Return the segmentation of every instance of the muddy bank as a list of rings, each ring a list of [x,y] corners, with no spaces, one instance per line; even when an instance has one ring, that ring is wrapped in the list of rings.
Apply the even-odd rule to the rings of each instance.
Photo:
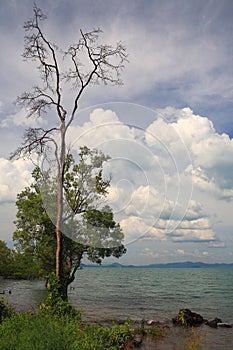
[[[198,326],[185,327],[173,325],[172,320],[166,320],[164,321],[143,321],[144,324],[142,328],[142,321],[134,321],[132,325],[135,334],[134,338],[127,343],[124,350],[138,350],[136,349],[145,350],[192,350],[196,349],[201,350],[233,350],[233,328],[211,327],[204,323]],[[126,320],[118,321],[105,320],[107,322],[101,322],[101,325],[106,326],[110,326],[114,323],[124,323]],[[147,332],[151,329],[155,330],[152,335]],[[142,332],[144,327],[144,333]]]
[[[172,325],[167,329],[163,337],[163,338],[156,339],[149,336],[144,338],[140,347],[141,350],[191,350],[196,349],[205,350],[209,349],[214,350],[233,350],[233,329],[215,329],[208,327],[205,325],[195,328],[194,327],[185,329],[180,327],[176,327]]]
[[[139,321],[133,320],[131,323],[134,333],[133,339],[127,342],[125,346],[125,350],[134,350],[138,349],[145,350],[192,350],[196,349],[201,350],[233,350],[233,324],[225,323],[220,318],[216,317],[212,319],[208,320],[203,316],[188,309],[180,309],[178,313],[175,317],[169,319],[156,321],[154,320],[145,320],[143,319]],[[111,327],[115,323],[119,324],[127,322],[125,318],[121,320],[111,320],[88,322],[94,324]]]

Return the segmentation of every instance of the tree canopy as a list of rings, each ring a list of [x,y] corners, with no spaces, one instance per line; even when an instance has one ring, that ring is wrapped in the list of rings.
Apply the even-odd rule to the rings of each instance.
[[[11,275],[13,270],[13,262],[14,262],[13,258],[13,254],[10,248],[8,248],[6,242],[0,240],[0,276],[7,277]]]
[[[67,287],[74,280],[76,272],[80,265],[84,255],[92,262],[100,264],[104,258],[110,256],[119,257],[127,251],[122,243],[124,236],[119,224],[115,222],[111,208],[103,203],[111,181],[103,178],[103,163],[109,159],[102,152],[84,147],[80,150],[78,163],[74,162],[74,158],[71,154],[67,154],[64,178],[64,190],[66,197],[62,222],[62,232],[63,260],[64,268],[62,278],[64,287],[62,292],[67,295]],[[55,179],[50,176],[48,171],[42,173],[38,167],[32,172],[33,180],[32,184],[24,189],[17,197],[16,205],[18,209],[15,223],[17,228],[13,235],[16,251],[28,261],[40,277],[46,277],[50,272],[55,271],[55,261],[56,241],[55,226],[46,210],[45,200],[56,204],[57,189],[54,185]],[[46,199],[43,198],[43,191],[46,191]]]
[[[42,127],[28,128],[25,132],[23,142],[12,155],[12,157],[30,156],[36,154],[43,157],[53,148],[53,159],[56,164],[56,194],[57,201],[54,212],[55,220],[56,250],[55,255],[56,273],[57,277],[62,279],[67,269],[67,261],[64,257],[63,249],[67,240],[63,235],[64,227],[68,225],[68,221],[64,224],[64,214],[66,207],[64,192],[69,186],[64,176],[67,165],[67,143],[66,138],[68,130],[77,115],[80,100],[87,88],[98,83],[117,85],[122,84],[120,74],[127,59],[126,49],[121,42],[117,42],[114,46],[109,44],[103,44],[98,40],[102,32],[99,28],[88,32],[80,30],[79,37],[76,43],[70,44],[66,50],[51,42],[44,30],[43,23],[47,18],[41,9],[34,5],[32,18],[28,19],[24,24],[25,34],[23,58],[27,61],[35,61],[40,74],[40,82],[29,90],[24,92],[18,97],[17,102],[26,109],[28,118],[42,116],[46,117],[49,126],[47,129]],[[66,193],[67,202],[76,211],[73,192],[78,194],[76,183],[73,181],[73,189],[69,188],[69,194]],[[73,96],[69,105],[66,100],[67,93]],[[103,183],[99,188],[100,191],[104,191]],[[82,190],[82,182],[78,182],[81,190]],[[98,184],[95,189],[95,195],[97,192]],[[74,219],[73,213],[69,219]],[[106,215],[106,211],[101,214]],[[83,198],[85,203],[85,195]]]

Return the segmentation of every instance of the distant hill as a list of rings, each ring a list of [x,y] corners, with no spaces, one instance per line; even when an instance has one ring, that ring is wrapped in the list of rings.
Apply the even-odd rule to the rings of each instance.
[[[161,264],[154,264],[148,265],[148,267],[161,268],[198,268],[223,267],[233,267],[233,263],[229,264],[223,263],[211,263],[211,264],[200,262],[191,262],[187,261],[189,262],[180,262]]]
[[[125,268],[129,267],[134,268],[212,268],[229,267],[233,267],[233,263],[228,264],[226,263],[211,263],[211,264],[200,262],[192,262],[186,261],[188,262],[178,262],[170,263],[158,264],[142,265],[138,266],[134,265],[123,265],[119,263],[116,262],[111,264],[105,265],[101,265],[102,268],[110,267],[111,268]],[[98,267],[98,265],[83,265],[81,266],[92,267]]]

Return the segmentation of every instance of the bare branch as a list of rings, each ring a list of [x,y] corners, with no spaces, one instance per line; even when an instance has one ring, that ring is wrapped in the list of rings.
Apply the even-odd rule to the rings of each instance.
[[[57,149],[57,144],[55,140],[55,139],[50,136],[53,131],[57,131],[58,129],[57,128],[53,128],[48,130],[44,130],[43,128],[30,128],[25,131],[24,136],[24,141],[21,146],[17,148],[17,150],[10,155],[10,159],[23,157],[27,155],[31,155],[34,152],[38,154],[39,155],[43,155],[48,147],[48,143],[51,142],[54,144],[56,149]]]
[[[63,116],[61,109],[61,93],[60,80],[61,74],[59,68],[56,54],[58,50],[58,47],[47,40],[41,29],[40,22],[46,19],[46,17],[39,8],[38,9],[35,4],[34,9],[34,17],[26,22],[25,23],[24,28],[27,34],[25,37],[25,49],[23,54],[24,60],[29,60],[38,61],[39,63],[38,69],[40,70],[42,79],[46,85],[45,89],[47,89],[52,92],[56,94],[56,103],[54,103],[56,106],[58,115],[61,120]],[[55,81],[55,86],[51,86],[53,81]]]
[[[25,92],[20,96],[18,97],[16,102],[20,105],[25,107],[29,110],[28,111],[27,117],[36,116],[42,116],[43,113],[47,112],[48,109],[53,105],[57,106],[57,104],[51,96],[45,93],[42,89],[38,87],[34,87],[31,92]]]
[[[75,89],[79,88],[75,98],[70,120],[67,126],[68,128],[73,120],[78,107],[78,102],[86,87],[92,84],[103,82],[106,86],[107,84],[116,85],[121,85],[120,73],[124,66],[124,63],[127,59],[126,49],[121,42],[117,43],[115,48],[109,45],[104,45],[98,44],[99,35],[103,32],[99,29],[96,29],[91,32],[85,33],[80,29],[81,37],[78,44],[70,46],[67,52],[65,52],[65,56],[69,55],[71,59],[73,66],[69,71],[64,74],[64,78],[72,83],[73,88]],[[84,57],[85,62],[83,64],[80,60],[80,55]],[[85,66],[90,68],[85,70]]]

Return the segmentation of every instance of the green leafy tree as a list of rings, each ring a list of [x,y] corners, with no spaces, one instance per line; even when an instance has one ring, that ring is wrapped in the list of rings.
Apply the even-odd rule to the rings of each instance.
[[[7,247],[7,243],[1,240],[0,241],[0,276],[6,277],[11,276],[11,275],[13,271],[13,255],[11,249]]]
[[[115,46],[100,43],[99,38],[102,32],[99,28],[86,33],[80,30],[78,43],[71,44],[66,50],[59,47],[50,40],[44,30],[43,23],[47,18],[40,8],[34,5],[33,12],[33,17],[27,20],[24,25],[25,33],[25,41],[23,57],[27,61],[36,62],[40,75],[40,83],[18,97],[17,102],[28,111],[27,118],[45,116],[48,122],[49,128],[30,128],[25,131],[24,140],[21,146],[12,154],[12,158],[35,154],[44,156],[47,151],[52,148],[54,152],[54,160],[56,164],[57,209],[55,226],[56,242],[56,276],[61,277],[64,271],[62,226],[63,222],[64,200],[64,169],[66,165],[67,153],[67,131],[78,114],[79,102],[84,93],[91,85],[100,83],[114,85],[122,84],[120,76],[121,71],[127,58],[125,47],[119,41]],[[68,94],[72,102],[68,106],[65,98]]]
[[[46,276],[54,268],[55,260],[56,243],[55,238],[55,227],[48,216],[44,207],[40,190],[42,181],[39,168],[37,167],[32,173],[33,183],[17,195],[16,207],[18,208],[15,223],[17,228],[13,235],[13,239],[16,241],[15,248],[16,276],[24,278],[40,278]]]
[[[62,226],[62,263],[63,268],[60,275],[60,285],[59,292],[63,299],[67,300],[67,291],[69,284],[74,281],[75,275],[85,254],[91,262],[100,264],[104,258],[110,256],[119,257],[127,251],[122,243],[124,236],[119,224],[114,221],[113,214],[109,206],[103,206],[103,201],[111,181],[103,179],[103,163],[109,159],[102,152],[82,147],[79,154],[79,162],[75,163],[72,154],[67,154],[64,178],[64,191],[66,199],[64,207]],[[16,204],[18,209],[16,224],[17,229],[14,233],[13,237],[16,242],[16,249],[21,256],[25,256],[32,262],[37,270],[38,276],[45,277],[55,270],[56,239],[55,224],[51,220],[45,209],[44,203],[47,199],[50,204],[56,204],[56,186],[54,186],[54,179],[49,176],[48,172],[41,173],[38,167],[32,173],[34,182],[18,195]],[[43,192],[46,192],[46,197],[43,197]]]

